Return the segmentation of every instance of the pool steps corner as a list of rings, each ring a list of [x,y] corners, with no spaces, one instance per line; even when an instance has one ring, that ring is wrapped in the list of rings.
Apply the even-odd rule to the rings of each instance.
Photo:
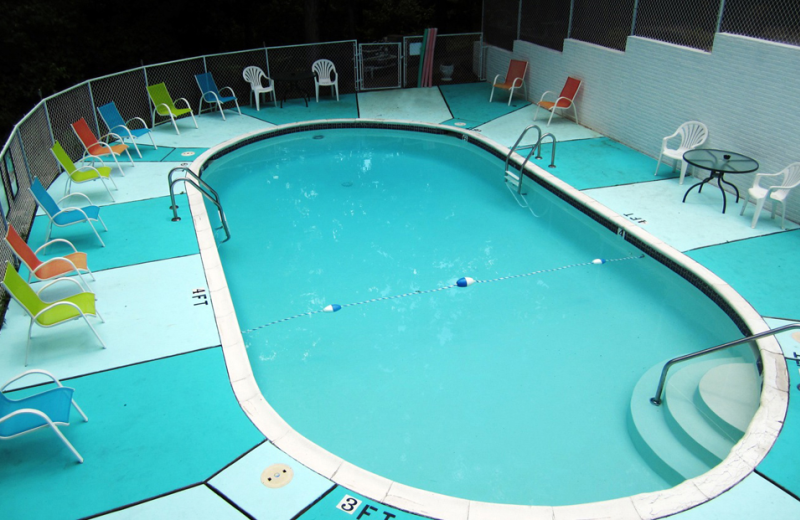
[[[689,364],[674,371],[666,384],[664,405],[656,406],[650,403],[664,364],[657,364],[647,371],[637,384],[633,392],[628,415],[628,426],[632,441],[641,455],[662,478],[674,485],[687,479],[696,477],[708,471],[726,457],[734,445],[743,436],[743,432],[729,423],[747,426],[758,406],[760,383],[758,377],[750,377],[747,384],[735,390],[727,384],[731,371],[740,372],[750,364],[718,358]]]

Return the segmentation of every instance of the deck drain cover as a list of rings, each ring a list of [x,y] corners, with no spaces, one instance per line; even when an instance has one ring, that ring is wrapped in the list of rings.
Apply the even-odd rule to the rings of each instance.
[[[455,126],[463,127],[466,126],[466,123],[464,122],[457,122],[456,121]]]
[[[181,155],[186,157],[193,156],[197,153],[193,151],[185,151],[181,153]]]
[[[268,467],[261,473],[261,481],[266,487],[276,489],[284,486],[292,480],[293,476],[293,470],[288,465],[279,463]]]
[[[799,343],[800,343],[800,332],[795,332],[792,334],[792,338]]]

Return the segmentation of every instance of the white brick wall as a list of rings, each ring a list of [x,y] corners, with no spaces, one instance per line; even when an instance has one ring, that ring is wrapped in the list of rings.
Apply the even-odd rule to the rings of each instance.
[[[709,138],[705,146],[737,151],[755,158],[761,165],[759,172],[776,173],[792,162],[800,161],[800,47],[780,44],[729,34],[717,34],[711,53],[637,37],[628,37],[626,52],[622,52],[575,40],[565,40],[563,53],[519,40],[515,42],[513,53],[491,46],[487,58],[487,78],[490,82],[496,74],[505,74],[510,58],[528,60],[529,66],[526,82],[530,101],[536,102],[545,90],[560,91],[568,75],[584,80],[577,101],[580,123],[654,157],[659,153],[661,138],[674,132],[681,123],[690,120],[700,120],[709,127]],[[789,196],[787,218],[800,223],[800,187]],[[725,178],[736,184],[743,195],[753,182],[753,175],[731,175]]]

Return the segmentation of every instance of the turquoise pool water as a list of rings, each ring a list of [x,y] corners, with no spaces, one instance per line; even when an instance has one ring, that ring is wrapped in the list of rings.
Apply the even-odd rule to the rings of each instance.
[[[358,466],[404,484],[452,496],[492,502],[559,505],[604,500],[668,487],[637,454],[626,430],[627,408],[634,385],[650,367],[669,358],[742,336],[730,319],[695,287],[541,188],[532,188],[529,198],[539,218],[517,205],[502,181],[502,161],[455,138],[394,130],[335,130],[297,133],[254,143],[215,160],[202,174],[221,194],[233,237],[219,248],[255,375],[264,396],[292,427],[316,444]],[[452,287],[463,276],[481,281],[466,288]],[[344,306],[338,313],[318,312],[332,303]],[[598,265],[591,262],[597,258],[621,260]]]

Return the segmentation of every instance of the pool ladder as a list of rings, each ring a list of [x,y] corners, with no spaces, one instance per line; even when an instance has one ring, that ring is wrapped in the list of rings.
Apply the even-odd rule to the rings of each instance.
[[[230,239],[230,233],[225,215],[217,192],[197,175],[188,168],[180,166],[172,169],[168,175],[168,179],[171,202],[171,208],[173,212],[172,222],[176,222],[181,220],[177,213],[178,206],[175,201],[174,190],[175,184],[182,182],[188,183],[193,186],[215,205],[218,211],[222,229],[224,230],[226,237],[222,242],[224,242]],[[173,176],[178,170],[191,177],[181,177],[173,180]]]
[[[551,133],[547,133],[543,135],[541,129],[538,125],[530,125],[524,129],[507,155],[504,167],[504,179],[507,186],[517,202],[522,207],[528,207],[527,200],[523,197],[527,194],[522,192],[522,180],[524,177],[524,168],[532,155],[537,152],[536,159],[541,159],[541,145],[544,139],[549,138],[552,140],[551,162],[549,167],[555,168],[556,137]],[[515,151],[524,149],[531,148],[518,170],[519,173],[512,172],[509,168],[511,156]],[[538,136],[534,145],[518,146],[528,131],[533,128],[536,129]],[[513,188],[517,188],[515,192]]]

